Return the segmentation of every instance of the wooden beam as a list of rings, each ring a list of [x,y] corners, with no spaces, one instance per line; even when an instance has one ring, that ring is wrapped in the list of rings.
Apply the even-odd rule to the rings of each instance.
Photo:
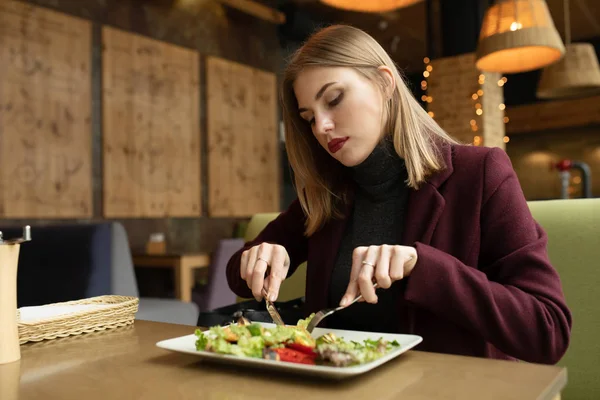
[[[507,134],[517,134],[544,131],[572,127],[577,127],[600,124],[600,96],[595,96],[591,97],[566,100],[542,102],[514,107],[508,107],[506,111],[509,121],[506,125]]]
[[[251,0],[218,0],[223,4],[267,21],[272,23],[281,24],[285,23],[285,14],[274,9]]]

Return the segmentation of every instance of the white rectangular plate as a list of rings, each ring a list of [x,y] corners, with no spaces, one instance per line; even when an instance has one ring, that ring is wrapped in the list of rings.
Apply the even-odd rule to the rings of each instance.
[[[320,328],[316,328],[311,335],[316,338],[330,332],[348,341],[352,340],[360,342],[366,339],[376,340],[380,338],[390,341],[395,340],[401,345],[377,360],[360,365],[348,367],[339,367],[315,365],[310,365],[279,361],[220,354],[204,351],[197,351],[195,344],[197,337],[193,334],[160,341],[156,345],[161,348],[171,351],[195,355],[203,359],[207,359],[231,365],[236,364],[251,367],[272,369],[291,372],[300,374],[339,379],[362,374],[375,368],[395,358],[419,344],[423,340],[421,336],[414,335],[377,333]],[[275,325],[268,323],[260,323],[267,328]]]

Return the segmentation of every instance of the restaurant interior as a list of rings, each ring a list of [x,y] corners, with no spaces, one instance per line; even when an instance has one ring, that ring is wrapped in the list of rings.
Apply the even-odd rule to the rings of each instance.
[[[596,0],[0,0],[0,399],[146,399],[165,398],[255,399],[346,396],[353,399],[600,399],[600,290],[600,63],[600,3]],[[466,145],[502,148],[509,157],[532,215],[548,235],[548,255],[559,276],[574,320],[568,350],[556,366],[420,352],[418,346],[369,371],[330,380],[309,369],[285,371],[232,361],[203,362],[196,355],[164,350],[157,342],[194,333],[240,315],[240,309],[264,313],[266,304],[238,296],[229,287],[225,269],[230,258],[297,199],[287,151],[280,95],[281,78],[288,59],[315,30],[333,24],[348,24],[369,33],[393,59],[421,107],[453,138]],[[277,303],[282,313],[302,305],[307,272],[305,264],[283,282]]]

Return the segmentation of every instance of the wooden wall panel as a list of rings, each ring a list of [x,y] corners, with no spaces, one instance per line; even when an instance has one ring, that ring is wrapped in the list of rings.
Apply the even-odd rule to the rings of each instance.
[[[199,216],[201,212],[199,91],[199,54],[195,51],[186,49],[108,27],[103,27],[102,37],[104,49],[103,58],[103,129],[104,139],[103,149],[104,217],[178,217]]]
[[[210,56],[207,60],[207,88],[209,195],[209,215],[215,217],[244,217],[261,212],[279,212],[280,193],[279,158],[278,149],[276,79],[274,74]]]
[[[49,10],[12,1],[0,1],[0,216],[6,218],[79,218],[92,216],[91,129],[91,24],[86,21]]]

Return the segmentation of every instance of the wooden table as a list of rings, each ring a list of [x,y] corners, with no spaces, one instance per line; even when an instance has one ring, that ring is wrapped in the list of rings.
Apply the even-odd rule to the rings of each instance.
[[[192,296],[192,290],[194,283],[194,270],[208,270],[210,263],[210,258],[209,254],[203,253],[183,253],[181,254],[134,254],[132,258],[135,266],[146,267],[173,268],[175,276],[175,294],[177,298],[185,302],[191,302]]]
[[[370,400],[481,399],[497,400],[530,399],[549,400],[555,397],[566,384],[566,372],[563,368],[548,366],[410,351],[365,375],[342,381],[332,381],[202,362],[195,356],[168,352],[155,346],[156,341],[193,333],[194,327],[139,321],[135,325],[110,331],[31,344],[21,346],[22,359],[18,362],[0,366],[0,399],[4,400],[135,399],[208,399],[249,400],[366,399]]]

